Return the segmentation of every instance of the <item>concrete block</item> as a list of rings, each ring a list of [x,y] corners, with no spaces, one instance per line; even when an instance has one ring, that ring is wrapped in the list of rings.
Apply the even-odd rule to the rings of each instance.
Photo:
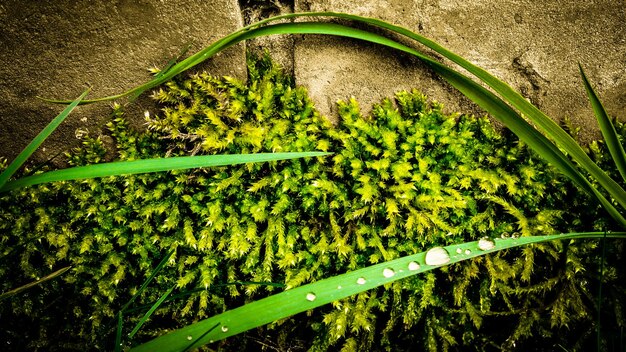
[[[218,0],[212,1],[190,0],[167,1],[161,0],[99,0],[83,1],[63,0],[39,2],[34,1],[4,0],[0,5],[0,110],[0,155],[13,159],[40,130],[62,110],[64,106],[45,103],[34,97],[39,96],[55,98],[76,98],[88,85],[93,87],[89,97],[94,98],[119,93],[148,81],[151,77],[146,69],[154,66],[161,67],[178,54],[188,43],[192,44],[189,55],[242,26],[241,14],[237,0]],[[66,150],[77,144],[74,134],[78,127],[88,129],[95,136],[110,114],[110,103],[100,103],[77,108],[34,156],[39,160],[44,160],[60,151]],[[244,45],[240,44],[220,54],[201,67],[216,75],[229,75],[245,79],[246,75]],[[143,117],[143,110],[152,110],[155,106],[145,92],[137,101],[129,106],[129,116]]]

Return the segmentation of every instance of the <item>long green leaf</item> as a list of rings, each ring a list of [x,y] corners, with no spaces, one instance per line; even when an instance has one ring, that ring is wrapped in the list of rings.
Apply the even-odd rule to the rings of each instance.
[[[144,315],[129,334],[128,337],[130,338],[134,337],[134,336],[145,323],[147,320],[154,312],[165,300],[171,293],[175,288],[176,286],[174,285],[159,298]]]
[[[333,154],[324,152],[299,152],[295,153],[268,153],[246,154],[218,155],[177,157],[115,162],[76,167],[48,172],[19,179],[8,183],[0,189],[0,193],[23,187],[49,182],[73,180],[101,177],[155,172],[195,168],[231,165],[255,162],[262,162],[283,160],[306,157],[323,156]]]
[[[88,94],[89,90],[89,88],[73,101],[42,130],[27,146],[16,158],[0,175],[0,189],[4,186],[13,175],[45,140],[63,121],[82,100]]]
[[[21,292],[28,289],[41,284],[47,281],[55,278],[63,274],[72,267],[68,266],[58,270],[42,278],[14,289],[1,294],[0,295],[0,301],[6,298],[8,298]]]
[[[619,141],[617,132],[607,113],[593,88],[587,78],[581,65],[579,63],[579,69],[590,102],[597,119],[606,144],[619,172],[621,175],[623,180],[626,181],[626,154],[622,145]]]
[[[475,241],[433,249],[350,272],[295,288],[264,298],[174,331],[131,349],[135,352],[147,351],[178,352],[188,348],[189,341],[201,336],[203,337],[192,346],[197,347],[235,335],[260,326],[366,291],[376,287],[441,267],[505,249],[546,241],[604,237],[626,239],[626,232],[616,232],[607,234],[599,232],[565,234]],[[205,333],[216,325],[220,326],[209,334]]]

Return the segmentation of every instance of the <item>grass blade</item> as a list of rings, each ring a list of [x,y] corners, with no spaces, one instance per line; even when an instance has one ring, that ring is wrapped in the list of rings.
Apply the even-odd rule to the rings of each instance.
[[[4,186],[13,175],[45,140],[65,119],[72,111],[83,99],[88,94],[89,90],[89,88],[73,101],[42,130],[25,148],[7,168],[0,175],[0,189]]]
[[[63,274],[72,267],[68,266],[58,270],[42,278],[14,289],[1,294],[0,297],[0,301],[4,299],[8,298],[21,292],[55,278]]]
[[[426,257],[433,249],[350,272],[285,291],[245,305],[174,331],[131,349],[135,352],[148,351],[178,352],[188,348],[189,337],[203,336],[193,347],[198,347],[212,341],[217,341],[292,315],[316,308],[370,289],[421,273],[441,267],[505,249],[546,241],[604,237],[626,239],[626,232],[617,232],[606,234],[602,232],[585,232],[553,235],[500,239],[495,239],[493,248],[486,250],[480,250],[479,241],[475,241],[443,247],[436,247],[441,254],[437,257],[444,260],[434,263],[427,264]],[[215,324],[221,325],[219,329],[206,334]],[[457,254],[457,249],[461,249],[461,254]],[[464,253],[469,249],[469,254]]]
[[[176,286],[174,285],[159,298],[155,303],[145,314],[129,334],[128,337],[131,338],[135,335],[144,324],[147,320],[171,293],[175,288]]]
[[[0,193],[23,187],[49,182],[62,181],[111,176],[145,173],[195,168],[231,165],[255,162],[262,162],[283,160],[306,157],[323,156],[333,154],[324,152],[299,152],[297,153],[268,153],[246,154],[218,155],[176,157],[129,161],[114,162],[84,166],[53,171],[22,178],[8,183],[0,189]]]
[[[619,141],[617,132],[607,113],[599,99],[595,91],[588,80],[581,65],[579,63],[579,69],[590,102],[597,119],[607,146],[612,157],[623,180],[626,181],[626,154],[621,143]]]

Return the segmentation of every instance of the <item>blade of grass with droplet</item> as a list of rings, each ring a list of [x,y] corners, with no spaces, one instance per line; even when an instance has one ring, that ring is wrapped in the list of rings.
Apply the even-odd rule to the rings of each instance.
[[[165,300],[171,293],[175,288],[176,286],[174,285],[159,298],[144,315],[129,334],[128,335],[129,338],[132,338],[139,330],[145,323],[147,320],[154,312]]]
[[[478,241],[439,247],[438,265],[429,265],[426,261],[429,252],[423,252],[367,267],[298,287],[258,300],[171,332],[131,349],[135,352],[147,351],[178,352],[188,348],[189,340],[204,335],[193,347],[199,347],[212,341],[217,341],[284,318],[319,307],[386,284],[447,265],[506,249],[537,243],[556,240],[603,238],[605,234],[607,238],[626,239],[626,232],[614,232],[606,234],[601,232],[585,232],[554,235],[499,239],[493,239],[494,246],[482,251]],[[208,334],[204,333],[217,324],[221,326]],[[441,255],[441,249],[445,250],[449,259],[445,255]]]
[[[622,145],[619,141],[617,132],[606,111],[589,81],[581,65],[579,63],[579,69],[589,100],[597,119],[607,146],[612,157],[623,180],[626,181],[626,154]]]
[[[8,298],[21,292],[55,278],[63,274],[72,267],[68,266],[58,270],[42,278],[19,287],[1,294],[0,295],[0,301],[4,299]]]
[[[195,340],[190,343],[182,352],[187,352],[191,350],[194,346],[195,345],[209,333],[215,329],[219,326],[219,322],[218,322]]]
[[[77,98],[73,101],[42,130],[27,146],[16,158],[0,175],[0,189],[4,186],[13,175],[45,140],[65,119],[84,98],[89,93],[89,89],[87,89]]]
[[[248,163],[284,160],[307,157],[324,156],[332,154],[325,152],[295,152],[291,153],[268,153],[246,154],[215,155],[175,157],[104,163],[52,171],[23,178],[9,182],[0,189],[0,193],[23,187],[49,182],[73,180],[111,176],[136,174],[206,167],[222,166]]]

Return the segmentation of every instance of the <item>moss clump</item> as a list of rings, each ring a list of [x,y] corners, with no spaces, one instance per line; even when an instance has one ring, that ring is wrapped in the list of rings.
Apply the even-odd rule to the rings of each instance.
[[[547,234],[602,227],[605,222],[586,198],[514,138],[495,131],[486,118],[448,114],[417,91],[403,92],[373,108],[372,116],[361,116],[356,101],[339,102],[340,124],[334,127],[316,112],[305,91],[294,86],[268,59],[250,60],[250,81],[246,84],[230,78],[217,79],[205,74],[170,83],[153,95],[163,106],[162,112],[149,118],[149,132],[130,131],[118,107],[108,128],[120,160],[172,155],[324,150],[336,153],[332,157],[50,184],[21,190],[0,197],[1,291],[5,291],[68,264],[73,269],[61,278],[1,303],[2,339],[14,346],[35,350],[112,349],[117,312],[138,289],[166,252],[175,250],[171,260],[125,317],[125,326],[132,326],[157,298],[175,284],[175,296],[158,310],[132,343],[259,298],[286,287],[293,287],[357,268],[425,250],[433,246],[489,237]],[[418,346],[429,351],[511,349],[527,350],[532,345],[582,347],[589,339],[596,315],[593,301],[599,263],[597,242],[548,243],[493,254],[388,285],[218,343],[225,350],[258,350],[264,343],[283,350],[409,350]],[[609,322],[622,324],[623,270],[616,269],[624,249],[612,247],[604,279]],[[76,165],[101,161],[106,151],[98,138],[86,138],[84,147],[72,152],[67,160]]]

